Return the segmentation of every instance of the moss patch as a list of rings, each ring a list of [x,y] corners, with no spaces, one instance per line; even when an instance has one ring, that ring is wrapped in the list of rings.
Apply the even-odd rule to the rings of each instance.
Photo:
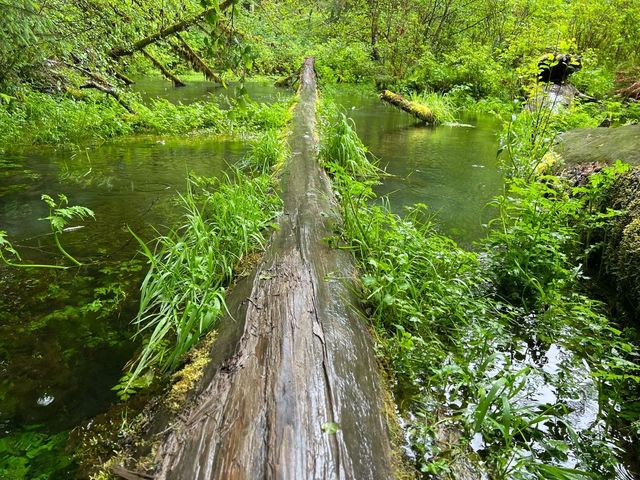
[[[217,331],[214,330],[209,332],[199,344],[193,349],[189,353],[187,364],[173,375],[171,379],[171,386],[165,401],[168,410],[173,413],[179,413],[187,402],[189,395],[203,376],[204,370],[210,359],[210,351],[217,336]]]

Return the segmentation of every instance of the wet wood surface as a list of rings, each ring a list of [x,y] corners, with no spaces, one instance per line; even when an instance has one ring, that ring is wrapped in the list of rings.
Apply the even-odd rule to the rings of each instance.
[[[220,333],[193,408],[166,433],[157,455],[158,467],[156,478],[167,479],[334,479],[391,479],[388,435],[383,413],[382,394],[370,336],[353,300],[355,271],[350,253],[328,247],[325,239],[333,234],[333,225],[340,221],[329,180],[317,161],[316,111],[317,95],[313,59],[306,59],[301,72],[299,100],[294,112],[290,139],[291,157],[285,165],[282,180],[284,211],[263,260],[250,277],[243,280],[229,297],[230,318]]]

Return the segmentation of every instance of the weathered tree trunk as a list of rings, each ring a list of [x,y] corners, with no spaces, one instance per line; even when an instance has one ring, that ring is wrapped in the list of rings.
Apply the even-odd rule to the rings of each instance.
[[[436,120],[431,110],[428,108],[415,102],[408,101],[403,97],[388,90],[384,90],[380,95],[380,99],[408,113],[421,120],[430,124],[435,123]]]
[[[156,479],[377,479],[392,478],[387,430],[382,411],[381,390],[371,339],[353,299],[355,271],[351,254],[329,247],[324,239],[333,233],[332,225],[339,220],[329,180],[317,161],[317,142],[315,131],[316,82],[312,59],[307,59],[302,70],[299,102],[295,110],[289,142],[292,154],[282,173],[284,212],[263,260],[251,277],[243,280],[229,297],[230,318],[220,333],[193,409],[170,428],[158,450]]]
[[[189,62],[193,69],[203,74],[207,80],[224,85],[222,80],[188,44],[178,33],[176,37],[180,43],[171,45],[175,51],[184,59]]]
[[[161,63],[144,49],[141,49],[140,52],[159,70],[160,70],[163,75],[168,79],[173,82],[174,86],[179,87],[185,86],[185,83],[184,83]]]
[[[131,55],[137,51],[141,50],[151,44],[185,30],[211,14],[215,14],[223,11],[230,7],[235,2],[232,0],[225,0],[217,6],[210,8],[191,18],[176,23],[136,42],[129,47],[117,47],[111,50],[110,55],[114,58],[119,58],[125,56]]]

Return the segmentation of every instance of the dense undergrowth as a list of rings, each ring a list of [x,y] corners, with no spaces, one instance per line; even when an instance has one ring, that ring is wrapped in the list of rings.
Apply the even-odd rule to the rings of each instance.
[[[425,479],[435,475],[451,478],[463,477],[467,458],[493,478],[550,478],[564,479],[611,478],[618,462],[614,423],[627,435],[638,436],[640,414],[636,399],[640,378],[634,346],[605,316],[603,305],[586,295],[581,287],[585,235],[605,229],[617,213],[601,208],[597,197],[616,175],[608,170],[592,178],[590,185],[575,189],[557,177],[542,177],[533,182],[514,178],[508,191],[496,200],[500,214],[478,252],[466,251],[436,231],[421,205],[414,206],[403,218],[393,214],[384,202],[376,201],[371,186],[378,180],[365,149],[348,120],[325,107],[322,159],[333,180],[344,218],[341,234],[346,248],[354,253],[361,271],[362,299],[369,307],[379,355],[392,376],[395,398],[405,422],[408,456]],[[627,422],[622,427],[617,419],[622,409]]]
[[[0,104],[0,152],[9,148],[32,145],[54,145],[60,147],[72,147],[83,143],[101,141],[124,135],[139,134],[171,135],[198,132],[223,135],[253,134],[278,127],[286,114],[289,104],[287,100],[269,105],[246,101],[236,104],[231,110],[224,110],[213,101],[199,102],[186,105],[176,105],[164,99],[155,100],[146,106],[133,94],[128,95],[136,113],[130,113],[114,100],[101,94],[87,94],[82,100],[66,95],[54,96],[24,88]]]

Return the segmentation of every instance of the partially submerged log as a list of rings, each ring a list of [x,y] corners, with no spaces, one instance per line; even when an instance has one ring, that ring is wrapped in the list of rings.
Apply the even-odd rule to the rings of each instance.
[[[293,87],[298,80],[299,74],[300,73],[293,73],[291,75],[277,79],[274,83],[274,86],[282,88],[291,87]]]
[[[118,71],[113,71],[113,75],[124,84],[128,86],[133,85],[135,82],[131,79],[122,73]]]
[[[301,73],[299,102],[295,110],[289,142],[292,154],[285,166],[282,179],[284,210],[263,260],[251,276],[242,280],[228,298],[230,314],[212,351],[212,357],[193,407],[165,431],[157,455],[156,479],[252,479],[275,478],[298,479],[326,478],[385,479],[392,477],[388,436],[383,410],[382,394],[370,335],[357,309],[353,292],[356,275],[352,257],[348,252],[330,247],[324,239],[333,234],[333,225],[340,220],[329,179],[317,160],[317,142],[315,131],[316,81],[312,59],[307,59]]]
[[[427,107],[418,103],[409,101],[400,95],[388,90],[384,90],[380,95],[380,99],[402,110],[427,123],[432,124],[436,122],[436,119],[431,110]]]
[[[174,86],[181,87],[185,86],[185,83],[183,82],[175,75],[168,69],[158,60],[144,49],[140,49],[141,52],[165,77],[166,78],[173,82]]]

